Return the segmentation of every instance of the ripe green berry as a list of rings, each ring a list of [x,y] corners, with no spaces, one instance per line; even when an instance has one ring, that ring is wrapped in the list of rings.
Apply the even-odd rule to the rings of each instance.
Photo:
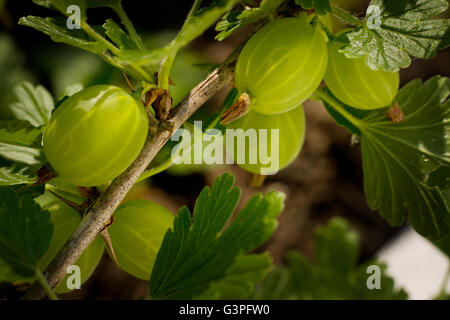
[[[305,120],[304,111],[302,106],[298,106],[297,108],[285,113],[274,115],[264,115],[252,110],[245,116],[227,125],[227,129],[233,129],[238,137],[234,142],[234,149],[230,150],[231,146],[227,140],[226,142],[228,156],[232,152],[234,156],[234,160],[241,168],[252,173],[265,175],[272,174],[286,167],[293,162],[300,152],[304,143],[305,129]],[[267,139],[265,140],[258,137],[258,141],[251,142],[246,138],[245,148],[237,143],[238,139],[245,139],[246,130],[254,128],[259,136],[260,129],[267,129]],[[273,160],[277,155],[271,154],[271,150],[278,150],[278,164],[269,170],[270,164],[265,164],[261,162],[261,153],[266,154]],[[278,129],[278,142],[275,138],[276,145],[272,145],[272,129]],[[250,155],[257,155],[257,160],[255,164],[250,163]],[[239,153],[245,156],[245,163],[239,163]],[[226,140],[229,138],[225,135]]]
[[[172,212],[160,205],[146,200],[133,200],[127,202],[119,207],[114,214],[114,222],[108,229],[117,260],[120,266],[123,270],[140,279],[149,280],[157,255],[166,231],[173,226],[174,216]]]
[[[246,92],[250,95],[252,109],[263,114],[277,114],[291,110],[298,106],[311,96],[322,80],[326,69],[328,56],[327,51],[326,37],[320,27],[313,28],[307,21],[304,15],[297,18],[283,18],[269,23],[256,33],[245,45],[238,59],[235,74],[235,81],[240,93]]]
[[[54,228],[53,234],[50,245],[46,253],[41,259],[38,266],[43,270],[47,267],[69,238],[81,221],[81,215],[73,209],[47,192],[35,199],[40,205],[50,212],[51,216],[51,221]],[[94,271],[103,255],[105,244],[101,237],[97,237],[82,254],[74,264],[80,268],[80,279],[82,284],[89,278]],[[55,293],[62,294],[71,291],[67,286],[67,280],[70,274],[67,274],[55,289]]]
[[[145,109],[132,97],[119,87],[105,85],[98,85],[86,89],[72,96],[62,103],[54,112],[44,133],[43,139],[44,151],[49,162],[58,174],[73,184],[80,186],[93,186],[103,184],[118,176],[122,172],[135,160],[145,141],[148,130],[148,119]]]
[[[360,109],[375,109],[389,106],[393,101],[398,91],[399,85],[399,72],[387,72],[382,70],[374,71],[367,66],[363,58],[347,58],[344,54],[339,52],[340,45],[337,41],[329,45],[329,58],[328,67],[324,79],[328,87],[337,98],[349,106]]]

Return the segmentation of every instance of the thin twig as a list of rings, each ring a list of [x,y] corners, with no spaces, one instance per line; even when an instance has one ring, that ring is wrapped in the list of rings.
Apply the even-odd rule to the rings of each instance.
[[[225,62],[222,66],[211,73],[207,78],[191,91],[185,99],[170,113],[169,120],[165,122],[160,122],[156,128],[152,127],[142,150],[133,164],[118,177],[113,182],[87,213],[76,230],[50,264],[44,274],[51,288],[56,287],[65,274],[67,267],[75,263],[78,258],[103,229],[122,200],[162,147],[176,130],[202,105],[232,80],[234,69],[234,63],[237,57],[237,49]],[[46,296],[41,286],[34,284],[26,294],[23,299],[41,299]]]

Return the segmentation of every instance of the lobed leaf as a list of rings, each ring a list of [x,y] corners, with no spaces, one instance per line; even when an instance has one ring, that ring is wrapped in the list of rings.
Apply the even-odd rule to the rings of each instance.
[[[346,56],[351,58],[360,57],[365,57],[367,65],[374,70],[381,69],[394,72],[409,66],[411,62],[411,57],[428,59],[434,56],[441,43],[445,39],[450,23],[450,19],[430,19],[434,16],[445,11],[449,7],[446,0],[404,0],[400,1],[372,0],[368,9],[363,26],[357,28],[346,34],[349,42],[342,50]]]
[[[359,243],[359,238],[357,234],[349,230],[347,223],[343,218],[332,218],[325,226],[316,229],[314,243],[316,258],[312,263],[301,252],[290,252],[287,256],[287,266],[279,267],[270,273],[262,283],[255,295],[255,299],[304,299],[323,300],[335,299],[339,300],[348,299],[368,300],[377,299],[407,299],[406,291],[395,289],[393,280],[385,274],[386,266],[376,261],[369,261],[361,265],[357,265],[357,258]],[[370,275],[366,272],[369,265],[380,267],[380,289],[370,290],[367,285],[367,280]]]
[[[131,50],[136,50],[139,48],[125,31],[123,31],[121,27],[115,22],[111,19],[107,19],[106,23],[102,26],[106,30],[106,34],[120,49]]]
[[[17,119],[28,121],[32,126],[38,127],[47,124],[50,118],[54,105],[54,101],[51,95],[44,87],[39,85],[35,87],[30,82],[22,82],[15,87],[14,90],[18,102],[11,104],[9,108]]]
[[[435,76],[423,84],[419,79],[410,82],[400,90],[395,100],[403,111],[404,117],[400,122],[393,122],[385,114],[384,109],[361,113],[347,106],[335,99],[332,105],[327,102],[327,108],[333,110],[332,114],[338,123],[361,137],[365,192],[369,206],[373,209],[378,209],[381,215],[393,226],[398,226],[404,223],[407,211],[409,221],[418,233],[433,240],[440,240],[450,233],[450,211],[444,183],[435,181],[436,177],[444,175],[450,166],[450,100],[450,78]]]
[[[0,259],[6,262],[19,274],[25,276],[31,276],[33,275],[41,257],[45,254],[49,246],[53,231],[53,227],[50,221],[50,213],[47,211],[42,211],[38,204],[33,199],[27,195],[20,198],[14,190],[6,187],[2,187],[0,193]]]
[[[225,39],[240,28],[257,21],[265,18],[274,12],[285,0],[263,0],[258,7],[254,8],[248,8],[241,10],[232,11],[223,16],[221,20],[217,23],[215,28],[218,33],[215,38],[216,40],[221,41]]]
[[[247,300],[251,298],[254,292],[255,284],[262,280],[271,268],[272,266],[272,260],[267,252],[260,254],[242,255],[237,257],[235,263],[228,269],[224,278],[214,282],[212,282],[207,290],[195,299],[206,300],[214,299],[221,300]]]
[[[413,227],[421,234],[432,239],[441,239],[449,233],[450,225],[450,210],[441,189],[427,185],[427,179],[431,173],[441,167],[450,167],[450,161],[450,102],[448,98],[450,94],[450,79],[437,76],[422,84],[420,80],[414,80],[400,90],[396,99],[404,114],[404,120],[398,123],[394,123],[385,117],[380,112],[366,119],[361,129],[362,133],[361,139],[364,176],[364,184],[368,202],[371,208],[378,208],[382,216],[392,225],[399,225],[403,223],[406,209],[408,213],[408,218]]]
[[[240,191],[236,187],[232,187],[234,180],[233,175],[225,174],[216,180],[211,189],[207,187],[202,191],[196,203],[192,220],[189,211],[185,206],[180,210],[175,220],[173,229],[169,230],[166,234],[156,260],[150,281],[149,290],[150,297],[156,299],[186,299],[195,297],[207,290],[211,283],[223,279],[231,266],[236,263],[236,257],[254,249],[268,239],[276,227],[276,217],[282,211],[284,195],[278,192],[271,192],[264,196],[259,194],[253,197],[234,219],[226,229],[225,227],[230,219],[239,199]]]
[[[68,44],[100,55],[106,51],[106,47],[101,43],[90,38],[84,31],[76,29],[72,30],[68,29],[65,24],[67,19],[44,18],[35,16],[26,16],[19,19],[19,24],[33,28],[48,35],[53,41]]]

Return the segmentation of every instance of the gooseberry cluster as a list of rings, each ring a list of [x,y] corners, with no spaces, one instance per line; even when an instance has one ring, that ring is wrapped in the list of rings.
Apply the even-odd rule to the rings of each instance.
[[[330,41],[320,25],[312,26],[305,14],[295,18],[285,18],[273,21],[261,28],[245,45],[238,59],[235,74],[235,82],[240,93],[246,93],[250,98],[250,113],[227,126],[231,128],[256,129],[279,129],[279,163],[273,172],[267,172],[267,165],[259,159],[253,164],[239,163],[236,156],[239,151],[249,153],[255,149],[272,150],[265,144],[246,144],[243,150],[238,150],[235,144],[233,152],[236,162],[244,169],[255,174],[273,174],[289,165],[302,149],[305,131],[305,121],[302,103],[311,96],[323,80],[334,95],[346,105],[360,109],[373,109],[387,107],[393,102],[399,88],[399,73],[371,70],[362,59],[351,59],[339,52],[340,43],[336,40],[340,34]]]

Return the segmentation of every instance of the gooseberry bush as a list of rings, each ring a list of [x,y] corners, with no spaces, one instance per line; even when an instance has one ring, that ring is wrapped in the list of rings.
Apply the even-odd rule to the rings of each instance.
[[[136,183],[168,169],[176,162],[170,154],[175,145],[168,139],[181,127],[204,136],[212,129],[226,141],[231,139],[225,132],[233,128],[245,141],[247,129],[267,129],[267,143],[234,145],[226,150],[240,167],[258,177],[275,174],[288,166],[298,157],[304,142],[307,120],[302,104],[308,99],[320,101],[337,124],[346,128],[361,145],[365,192],[369,206],[394,227],[407,223],[450,256],[450,141],[450,79],[436,74],[425,82],[416,79],[400,87],[400,69],[409,67],[413,58],[428,59],[449,46],[450,20],[434,17],[448,9],[446,0],[372,0],[365,17],[359,18],[327,0],[273,0],[251,1],[233,0],[195,1],[180,31],[168,45],[149,49],[124,11],[120,0],[33,0],[34,4],[48,8],[50,17],[25,16],[18,23],[44,33],[53,40],[89,51],[123,73],[128,87],[120,88],[107,83],[86,88],[73,84],[56,100],[43,86],[23,83],[14,88],[17,101],[9,107],[15,119],[0,122],[0,282],[28,284],[24,299],[52,298],[78,288],[70,281],[70,267],[77,266],[81,271],[81,285],[93,273],[105,250],[121,269],[135,277],[149,281],[148,298],[157,299],[406,299],[407,293],[394,287],[393,279],[384,274],[386,266],[374,260],[359,264],[357,235],[342,218],[335,218],[315,231],[315,261],[310,261],[299,252],[288,253],[286,266],[273,267],[269,253],[253,253],[272,236],[283,208],[285,195],[277,190],[255,195],[235,214],[241,193],[230,173],[224,174],[200,193],[192,213],[185,205],[175,214],[159,204],[145,200],[124,201],[126,194]],[[214,25],[217,32],[216,41],[222,41],[244,26],[251,27],[251,34],[230,56],[182,99],[174,99],[176,86],[171,85],[172,68],[179,51]],[[211,96],[228,85],[233,85],[220,110],[207,118],[196,112]],[[88,13],[97,6],[111,9],[116,13],[101,26],[89,24]],[[381,290],[367,290],[367,265],[377,265],[383,270]],[[268,154],[279,159],[271,168],[263,158],[248,162],[249,154]],[[337,17],[350,28],[335,32],[331,23],[330,16]],[[78,22],[67,8],[72,5],[79,7]],[[200,130],[192,124],[196,119],[207,124]],[[75,21],[75,28],[69,28],[69,21]]]

